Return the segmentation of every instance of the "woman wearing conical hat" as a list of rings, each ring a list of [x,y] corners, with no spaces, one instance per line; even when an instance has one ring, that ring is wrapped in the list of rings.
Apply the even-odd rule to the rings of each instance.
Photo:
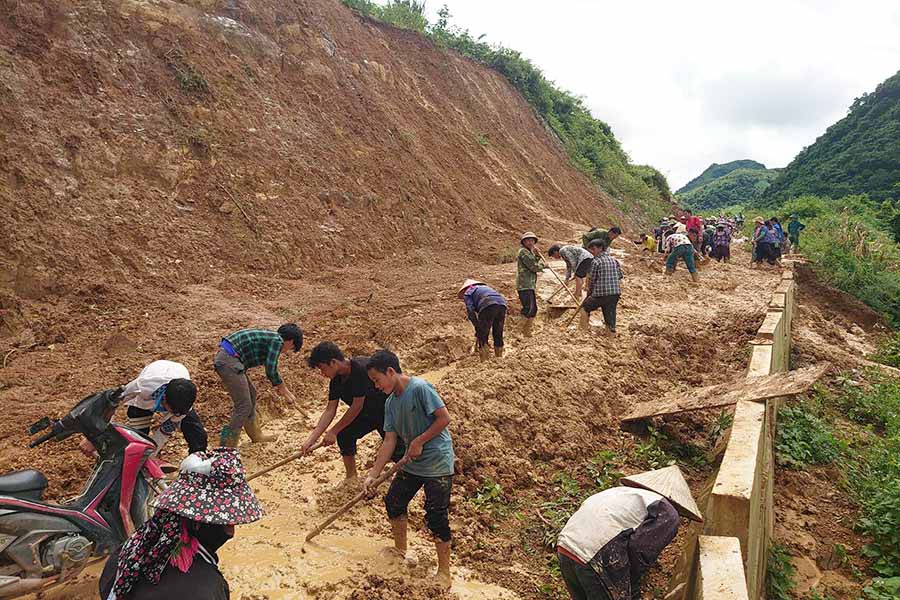
[[[668,544],[675,538],[680,522],[679,515],[692,520],[703,521],[687,484],[676,465],[623,478],[621,486],[605,490],[588,498],[570,518],[559,535],[557,550],[562,577],[573,600],[630,600],[640,597],[640,583],[643,576]]]

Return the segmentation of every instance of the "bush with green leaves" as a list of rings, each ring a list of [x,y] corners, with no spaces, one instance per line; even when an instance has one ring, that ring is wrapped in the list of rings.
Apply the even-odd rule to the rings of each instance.
[[[822,419],[814,414],[804,405],[782,407],[779,411],[776,442],[776,457],[779,464],[798,470],[804,469],[811,465],[828,465],[841,455],[842,444],[834,435],[830,426]]]
[[[438,12],[438,20],[432,24],[427,21],[423,2],[415,0],[390,0],[383,5],[367,0],[343,0],[344,4],[366,16],[421,33],[438,46],[452,50],[500,73],[519,91],[561,141],[575,166],[621,200],[627,209],[639,209],[654,221],[670,212],[671,191],[664,175],[653,167],[633,164],[607,123],[593,117],[581,98],[559,88],[546,78],[540,69],[517,51],[483,41],[484,35],[475,37],[467,30],[451,25],[449,9],[445,6]]]
[[[876,361],[895,368],[900,368],[900,333],[896,333],[882,340],[876,353],[872,358]]]
[[[790,560],[791,556],[785,547],[779,544],[773,544],[770,548],[767,562],[766,583],[767,591],[766,596],[768,600],[793,600],[792,592],[795,586],[794,577],[795,569]]]
[[[863,600],[897,600],[900,596],[900,577],[893,577],[888,579],[876,578],[868,585],[863,590]]]

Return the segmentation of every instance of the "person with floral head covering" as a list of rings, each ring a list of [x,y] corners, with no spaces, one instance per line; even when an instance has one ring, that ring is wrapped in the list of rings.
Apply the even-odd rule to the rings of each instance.
[[[155,514],[118,549],[110,555],[100,579],[100,597],[104,600],[169,600],[175,598],[189,598],[193,600],[226,600],[230,597],[227,583],[218,568],[216,551],[234,535],[234,525],[254,522],[263,516],[263,510],[245,479],[245,474],[238,449],[217,448],[211,451],[191,454],[182,462],[179,477],[157,500]]]

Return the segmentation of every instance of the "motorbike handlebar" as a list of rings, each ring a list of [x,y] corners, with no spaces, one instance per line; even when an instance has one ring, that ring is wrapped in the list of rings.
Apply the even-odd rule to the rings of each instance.
[[[31,448],[38,446],[48,441],[56,436],[56,433],[52,430],[51,430],[30,443],[29,446]]]

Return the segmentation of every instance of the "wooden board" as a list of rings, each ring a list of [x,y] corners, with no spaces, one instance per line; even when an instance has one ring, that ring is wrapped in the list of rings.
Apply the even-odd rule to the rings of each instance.
[[[629,414],[622,418],[623,423],[651,417],[727,406],[735,404],[740,400],[753,401],[762,401],[772,398],[799,394],[806,391],[829,370],[830,364],[826,363],[818,366],[759,377],[745,378],[735,382],[693,389],[689,391],[668,394],[660,400],[641,404]]]

